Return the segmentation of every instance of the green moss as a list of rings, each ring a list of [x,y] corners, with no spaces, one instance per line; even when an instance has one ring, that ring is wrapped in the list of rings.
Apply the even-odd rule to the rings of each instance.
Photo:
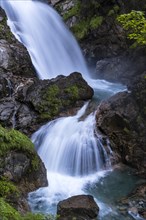
[[[16,210],[10,205],[2,198],[0,198],[0,219],[3,220],[54,220],[57,218],[51,215],[47,215],[47,216],[41,214],[37,214],[29,213],[24,216],[21,216],[19,212]]]
[[[90,27],[91,29],[95,29],[99,27],[102,23],[103,21],[103,17],[101,16],[95,16],[97,17],[93,17],[90,22]]]
[[[78,16],[80,14],[81,6],[81,2],[80,1],[76,1],[75,5],[70,9],[63,15],[63,19],[66,21],[70,18],[74,16]]]
[[[12,40],[13,36],[8,26],[7,25],[7,19],[8,18],[4,17],[0,24],[0,38],[3,39],[10,41]]]
[[[19,191],[16,186],[12,183],[5,180],[0,180],[0,197],[7,198],[11,196],[14,196],[15,198],[19,196],[20,192],[19,194]]]
[[[0,156],[4,156],[6,155],[8,151],[12,150],[24,152],[32,159],[32,167],[33,169],[37,169],[39,164],[39,160],[35,151],[33,143],[32,143],[28,137],[18,131],[14,130],[15,129],[7,130],[0,125]]]
[[[57,85],[53,85],[51,86],[47,89],[43,90],[42,94],[43,100],[41,103],[39,103],[38,107],[39,111],[41,114],[41,118],[49,119],[57,114],[62,105],[61,101],[58,97],[59,93],[59,89]],[[48,111],[49,108],[49,113]]]
[[[83,20],[73,26],[72,28],[71,26],[71,29],[75,35],[78,40],[79,38],[79,40],[84,38],[88,33],[89,29],[89,23],[85,20]]]
[[[0,198],[0,219],[5,220],[21,220],[21,217],[19,213],[11,206],[7,203],[5,202],[3,198]]]
[[[66,87],[65,92],[69,94],[67,95],[69,95],[71,100],[74,100],[78,98],[79,96],[79,91],[77,86],[72,86],[67,88]]]

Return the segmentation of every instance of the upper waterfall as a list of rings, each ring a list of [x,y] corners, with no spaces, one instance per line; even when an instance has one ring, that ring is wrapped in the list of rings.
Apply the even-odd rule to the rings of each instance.
[[[54,9],[50,6],[46,4],[30,0],[12,1],[10,0],[0,1],[0,6],[4,9],[7,15],[8,19],[8,25],[10,26],[11,30],[18,40],[24,44],[28,51],[39,78],[43,79],[47,79],[54,78],[58,75],[68,75],[75,71],[79,72],[83,74],[83,76],[88,77],[88,70],[82,54],[77,42],[72,34],[65,25],[62,19]]]

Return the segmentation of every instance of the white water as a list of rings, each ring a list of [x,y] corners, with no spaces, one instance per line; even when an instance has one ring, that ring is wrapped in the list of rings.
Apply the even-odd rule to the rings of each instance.
[[[49,187],[40,189],[38,191],[34,192],[29,195],[29,200],[31,203],[32,210],[37,211],[50,212],[54,212],[54,208],[59,201],[70,196],[80,194],[85,194],[85,189],[87,184],[97,182],[101,177],[105,175],[105,171],[100,170],[107,167],[109,161],[106,153],[103,147],[100,137],[95,129],[95,117],[94,113],[90,115],[83,121],[79,120],[84,113],[86,105],[78,112],[76,116],[58,119],[47,124],[34,134],[32,138],[35,144],[39,154],[44,162],[48,172]],[[91,80],[89,74],[87,67],[79,47],[75,39],[65,26],[60,17],[52,8],[44,4],[38,2],[34,2],[30,0],[5,0],[1,0],[0,4],[7,14],[8,18],[8,23],[16,38],[25,45],[31,57],[34,66],[38,75],[42,79],[53,78],[60,74],[68,75],[72,72],[77,71],[82,73],[84,78],[87,79],[88,83],[93,86],[97,93],[101,92],[105,93],[104,97],[111,95],[122,89],[119,86],[102,80]],[[102,210],[102,214],[112,211],[111,209],[102,203],[98,201],[98,204]]]
[[[71,33],[67,28],[63,22],[61,18],[54,9],[46,4],[29,0],[1,0],[0,6],[5,10],[8,18],[8,23],[12,31],[18,40],[23,43],[26,47],[31,57],[32,62],[37,72],[38,76],[42,79],[54,78],[58,75],[68,75],[75,71],[81,72],[84,76],[88,76],[88,71],[83,57],[80,49],[75,39]]]
[[[72,176],[79,176],[88,175],[96,172],[106,167],[109,160],[106,152],[102,143],[102,139],[96,131],[96,127],[95,114],[90,114],[83,122],[80,118],[85,112],[86,108],[88,104],[85,104],[79,111],[76,116],[64,117],[50,122],[46,125],[41,128],[32,136],[32,140],[36,147],[39,155],[45,163],[45,165],[48,171],[64,174]]]

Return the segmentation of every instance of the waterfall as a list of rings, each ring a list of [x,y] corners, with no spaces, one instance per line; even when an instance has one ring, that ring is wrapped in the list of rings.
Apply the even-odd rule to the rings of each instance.
[[[10,26],[11,30],[18,40],[24,44],[28,51],[30,55],[33,64],[40,79],[54,78],[58,75],[68,75],[71,73],[76,71],[82,73],[86,78],[88,75],[88,70],[82,54],[77,42],[74,37],[65,25],[62,20],[62,19],[54,9],[50,6],[44,3],[28,0],[15,1],[11,0],[1,0],[0,5],[5,11],[7,15],[8,19],[8,25]]]
[[[101,136],[98,133],[96,129],[95,116],[95,112],[90,114],[82,119],[88,104],[85,104],[75,116],[60,118],[50,122],[39,129],[32,137],[35,146],[47,169],[49,187],[38,190],[29,194],[29,199],[30,205],[33,211],[49,212],[53,212],[50,207],[56,206],[59,201],[73,195],[85,193],[84,188],[86,183],[97,181],[98,177],[103,176],[100,171],[110,165],[108,157],[103,145]],[[8,23],[13,33],[20,42],[24,44],[28,51],[39,78],[44,79],[49,79],[61,74],[66,76],[75,71],[80,72],[90,85],[93,85],[96,95],[101,93],[102,99],[123,89],[121,86],[101,80],[91,80],[87,67],[80,49],[75,39],[65,25],[60,17],[54,9],[46,4],[30,0],[12,1],[14,0],[1,0],[0,5],[6,12],[8,19]],[[46,204],[42,202],[46,200]],[[108,141],[107,143],[106,143],[109,148]]]
[[[73,176],[79,176],[88,175],[96,172],[104,168],[107,164],[105,163],[109,161],[106,152],[102,143],[102,139],[96,131],[95,113],[92,113],[86,117],[83,122],[80,118],[85,112],[87,105],[86,103],[78,112],[75,116],[66,117],[55,120],[50,122],[42,127],[32,136],[32,140],[36,147],[39,155],[45,163],[48,172],[56,172]]]

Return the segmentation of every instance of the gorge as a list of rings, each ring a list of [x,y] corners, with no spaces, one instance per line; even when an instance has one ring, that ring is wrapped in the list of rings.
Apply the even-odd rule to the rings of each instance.
[[[114,175],[111,169],[109,155],[113,156],[113,146],[117,145],[118,150],[115,151],[120,159],[112,163],[124,162],[129,165],[133,165],[137,159],[137,155],[133,158],[133,150],[127,153],[123,146],[130,145],[129,136],[133,137],[129,132],[137,134],[132,126],[139,116],[141,121],[140,126],[145,126],[143,119],[143,113],[132,112],[131,119],[128,114],[128,110],[120,110],[116,109],[123,104],[125,100],[139,108],[132,99],[130,95],[121,84],[116,84],[97,79],[91,79],[90,72],[87,67],[81,52],[75,39],[67,29],[57,13],[47,5],[39,2],[29,1],[1,1],[1,6],[5,11],[9,19],[8,22],[16,38],[26,46],[29,53],[38,76],[42,79],[50,79],[60,75],[65,75],[67,80],[74,78],[76,74],[69,76],[68,75],[73,72],[80,72],[88,83],[94,90],[93,102],[95,107],[90,109],[85,113],[86,104],[83,108],[84,102],[92,98],[93,92],[91,88],[88,88],[89,95],[85,96],[80,100],[81,93],[86,91],[87,87],[80,91],[79,88],[81,84],[81,77],[77,78],[72,87],[65,87],[64,92],[72,99],[71,106],[76,108],[72,115],[67,117],[56,118],[61,115],[61,109],[67,107],[62,100],[61,105],[57,98],[62,93],[58,83],[56,88],[54,85],[60,79],[61,85],[65,83],[64,78],[59,76],[51,81],[43,81],[39,88],[39,81],[32,79],[26,85],[22,85],[22,89],[18,90],[16,101],[20,100],[24,105],[30,103],[39,113],[43,113],[43,119],[40,125],[44,124],[48,119],[51,120],[48,124],[43,126],[31,137],[47,169],[49,186],[48,188],[40,189],[36,192],[29,194],[29,201],[33,211],[51,212],[52,206],[61,200],[67,197],[78,194],[90,193],[96,195],[96,188],[99,190],[108,183],[110,176]],[[107,202],[105,198],[99,199],[103,195],[97,195],[97,202],[99,204],[101,212],[98,219],[143,219],[137,212],[130,215],[125,211],[124,214],[118,213],[117,209]],[[52,88],[49,92],[55,101],[53,105],[57,110],[52,115],[44,114],[50,108],[49,104],[44,103],[42,107],[39,100],[35,99],[33,93],[37,94],[43,91],[48,85]],[[134,177],[129,170],[121,174],[115,174],[127,179],[130,188],[125,187],[128,194],[133,189],[135,184],[145,180]],[[120,94],[125,98],[124,101],[118,100],[118,94],[108,99],[106,99],[120,91],[125,91]],[[141,143],[144,142],[142,146],[143,150],[145,144],[144,139],[145,129],[143,134],[141,134]],[[136,147],[139,161],[144,150],[139,153],[138,146]],[[122,143],[118,143],[118,133],[123,136]],[[110,110],[112,114],[106,118],[106,113]],[[144,158],[141,162],[142,169],[144,167]],[[129,124],[133,119],[134,114],[135,120],[130,126]],[[38,204],[45,205],[39,210]],[[76,100],[83,102],[74,104]],[[127,115],[124,119],[120,115]],[[118,153],[122,147],[122,154]],[[110,137],[111,145],[109,141],[107,134]],[[135,94],[138,93],[135,86]],[[52,101],[49,96],[48,102]],[[106,100],[99,104],[102,99]],[[106,174],[105,168],[109,169]],[[43,100],[45,93],[42,93]],[[50,204],[49,209],[46,204]],[[106,68],[109,64],[110,63],[106,63]],[[136,164],[134,168],[139,167]],[[145,173],[142,172],[142,178]],[[145,85],[145,81],[141,85]],[[16,127],[17,125],[17,117],[16,119]],[[116,133],[116,137],[112,136]],[[54,145],[51,147],[52,141]],[[44,18],[42,23],[42,17]],[[46,29],[47,25],[48,31]],[[83,159],[84,155],[85,161]]]

